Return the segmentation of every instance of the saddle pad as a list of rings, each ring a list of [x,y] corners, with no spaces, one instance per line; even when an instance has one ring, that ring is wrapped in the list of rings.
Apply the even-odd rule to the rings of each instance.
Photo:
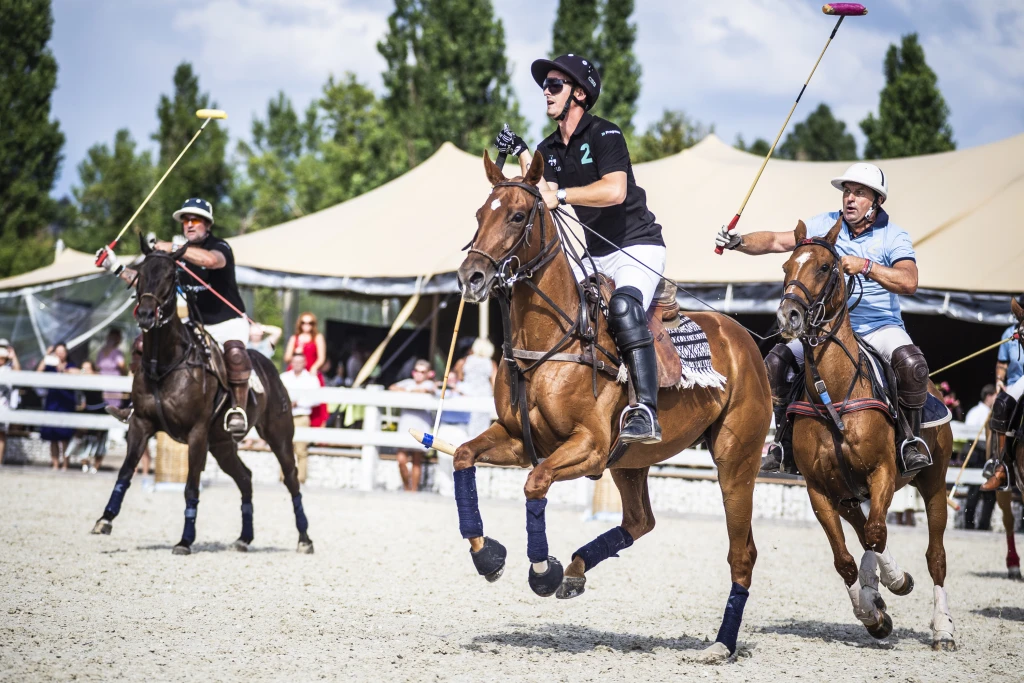
[[[682,376],[678,388],[689,388],[696,386],[722,389],[727,379],[713,368],[710,345],[704,332],[693,320],[680,313],[678,326],[667,330],[679,356],[682,368]]]
[[[921,428],[927,428],[936,427],[951,421],[952,419],[952,413],[941,399],[929,393],[923,408]]]

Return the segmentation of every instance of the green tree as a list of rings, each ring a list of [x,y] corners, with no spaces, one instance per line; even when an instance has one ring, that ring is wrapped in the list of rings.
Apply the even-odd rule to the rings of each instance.
[[[644,134],[635,139],[631,146],[631,156],[634,163],[651,161],[675,154],[698,143],[709,134],[714,133],[714,126],[708,126],[692,120],[683,112],[678,110],[665,110],[660,120],[650,125]]]
[[[633,49],[636,36],[636,26],[628,21],[634,9],[634,0],[605,0],[602,9],[602,23],[598,41],[598,51],[595,57],[602,79],[602,92],[593,113],[616,123],[628,136],[633,130],[632,119],[636,112],[636,103],[640,93],[640,81],[641,69]]]
[[[551,58],[570,53],[584,55],[596,61],[598,50],[597,35],[600,17],[598,0],[559,0],[553,31],[553,44]]]
[[[740,150],[759,156],[766,156],[770,150],[771,144],[763,138],[758,138],[751,144],[747,146],[741,134],[737,134],[736,140],[734,147]]]
[[[505,37],[502,22],[495,18],[491,0],[395,0],[395,9],[389,17],[389,31],[377,48],[388,64],[383,76],[386,111],[403,136],[409,167],[414,166],[436,150],[444,141],[451,141],[463,150],[477,153],[490,146],[495,135],[505,121],[522,130],[523,122],[511,97],[510,72],[505,53]]]
[[[171,222],[171,214],[189,197],[201,197],[213,203],[217,234],[222,236],[235,234],[239,222],[228,199],[232,188],[234,173],[226,158],[227,132],[215,121],[211,121],[168,177],[145,210],[148,220],[161,227],[157,234],[166,239],[175,229]],[[157,108],[158,130],[151,136],[158,146],[158,177],[165,171],[193,136],[203,122],[194,113],[199,109],[217,107],[207,94],[200,91],[198,77],[189,63],[183,62],[176,68],[173,80],[174,88],[172,95],[162,95]]]
[[[955,149],[952,129],[948,121],[949,109],[937,85],[937,76],[926,63],[924,51],[919,42],[917,33],[903,35],[900,47],[890,45],[884,61],[885,86],[880,94],[879,117],[870,114],[859,124],[867,139],[864,155],[867,159],[892,158],[943,152]]]
[[[156,181],[150,152],[136,153],[136,143],[127,129],[117,131],[112,149],[105,144],[97,144],[89,149],[84,160],[78,165],[79,183],[72,191],[78,207],[77,218],[69,229],[62,232],[61,236],[69,247],[84,251],[94,251],[111,240],[134,213]],[[161,223],[151,214],[137,219],[135,225],[144,232],[157,229]],[[129,253],[138,252],[138,241],[130,235],[123,239],[120,248]]]
[[[49,0],[0,0],[0,276],[4,277],[33,269],[51,261],[52,242],[44,229],[57,217],[56,203],[49,197],[62,159],[61,150],[65,141],[58,122],[50,120],[52,94],[56,84],[57,62],[47,46],[52,34],[53,19]]]
[[[781,145],[777,148],[775,156],[782,158],[806,161],[824,161],[853,160],[857,158],[856,142],[852,134],[847,132],[845,123],[835,119],[828,105],[821,103],[807,118],[805,122],[797,123]]]

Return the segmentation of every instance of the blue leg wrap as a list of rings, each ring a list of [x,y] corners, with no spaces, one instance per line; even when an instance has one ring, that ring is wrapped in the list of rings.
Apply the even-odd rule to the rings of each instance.
[[[731,653],[735,653],[738,634],[746,602],[749,595],[749,591],[737,583],[733,583],[720,629],[716,638],[716,642],[720,642],[726,646]]]
[[[116,482],[108,503],[104,511],[103,517],[109,521],[114,519],[119,513],[125,494],[131,483],[131,479],[118,479]]]
[[[251,501],[243,501],[241,506],[242,518],[242,529],[240,537],[242,540],[248,543],[252,541],[254,537],[253,518],[253,506]]]
[[[634,540],[629,532],[622,527],[618,526],[602,534],[592,541],[580,548],[574,553],[573,558],[580,557],[584,562],[585,570],[588,571],[605,559],[618,556],[618,552],[631,546]]]
[[[306,533],[308,529],[308,521],[305,515],[303,506],[301,493],[294,495],[292,501],[296,519],[296,526],[300,534]]]
[[[185,522],[182,538],[182,543],[189,546],[194,542],[196,535],[196,526],[197,508],[199,501],[197,498],[186,499]]]
[[[482,519],[478,507],[478,497],[475,478],[476,470],[475,466],[466,469],[454,471],[454,491],[458,513],[461,536],[466,539],[483,537],[484,536]]]
[[[531,562],[539,562],[546,561],[549,555],[546,531],[545,510],[547,502],[546,498],[534,500],[526,500],[527,555]]]

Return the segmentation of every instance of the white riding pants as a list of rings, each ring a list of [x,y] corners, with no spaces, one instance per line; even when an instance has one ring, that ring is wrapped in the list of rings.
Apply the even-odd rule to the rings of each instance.
[[[248,321],[240,317],[211,325],[206,325],[205,329],[215,341],[223,347],[224,343],[228,341],[241,341],[244,345],[249,338],[249,325]]]
[[[912,340],[903,328],[893,325],[882,327],[862,336],[871,346],[881,354],[886,362],[891,362],[891,357],[894,351],[902,346],[913,344]],[[799,340],[793,340],[786,345],[792,351],[800,367],[804,366],[804,351],[803,346]],[[787,378],[791,380],[796,376],[791,370]]]
[[[631,245],[605,256],[595,256],[593,260],[599,272],[612,278],[617,289],[628,286],[634,287],[641,292],[643,299],[643,307],[646,311],[651,305],[665,268],[667,251],[665,247],[654,245]],[[583,259],[586,273],[582,272],[576,264],[571,263],[576,281],[582,281],[591,274],[592,268],[589,259]]]

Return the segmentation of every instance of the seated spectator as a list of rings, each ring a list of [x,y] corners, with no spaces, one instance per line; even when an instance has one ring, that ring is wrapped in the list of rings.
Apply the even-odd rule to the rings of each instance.
[[[479,338],[474,341],[471,350],[470,355],[466,357],[461,369],[461,378],[459,390],[462,395],[493,399],[493,388],[498,368],[497,364],[493,359],[495,349],[492,343],[484,338]],[[491,421],[489,413],[473,412],[469,421],[468,432],[469,438],[474,438],[490,426]]]
[[[0,374],[11,371],[19,371],[21,367],[13,348],[6,339],[0,339]],[[20,394],[10,386],[0,383],[0,408],[12,410],[17,409],[19,402]],[[3,461],[6,445],[7,423],[0,423],[0,462]]]
[[[42,439],[50,442],[51,460],[52,470],[67,470],[68,463],[67,454],[68,443],[75,432],[74,428],[46,426],[42,426],[39,431]],[[37,366],[37,372],[69,373],[78,373],[77,368],[68,361],[68,349],[63,342],[49,347]],[[52,412],[75,412],[77,405],[75,391],[68,389],[48,389],[43,409]]]
[[[267,358],[272,358],[277,343],[283,334],[282,328],[271,325],[251,324],[249,330],[249,339],[247,345],[247,349],[257,351]]]
[[[306,369],[306,356],[301,352],[295,352],[291,358],[291,367],[281,374],[281,379],[291,398],[294,427],[310,427],[310,416],[314,403],[312,399],[301,395],[300,390],[320,388],[321,384],[317,377]],[[301,442],[295,441],[294,450],[300,483],[306,482],[308,453],[308,442]]]
[[[82,444],[82,471],[94,474],[101,468],[103,458],[106,454],[108,433],[106,430],[85,430],[79,434]],[[78,406],[78,411],[96,415],[106,415],[107,400],[103,392],[96,390],[81,391]],[[81,374],[86,375],[98,375],[97,369],[91,361],[86,360],[82,363]]]
[[[422,474],[423,456],[427,449],[419,445],[413,447],[404,447],[397,450],[398,467],[404,490],[413,492],[418,491]],[[427,394],[437,396],[437,388],[433,380],[434,373],[426,359],[418,359],[413,366],[410,378],[404,379],[390,386],[388,390]],[[398,433],[407,434],[409,429],[415,429],[428,434],[432,429],[431,413],[427,410],[402,409],[398,424]]]
[[[990,530],[991,516],[996,502],[995,491],[981,491],[981,485],[968,485],[964,511],[964,529]],[[989,384],[982,389],[980,402],[969,410],[964,421],[966,426],[978,430],[987,424],[997,392],[995,385]],[[967,468],[983,468],[986,458],[987,436],[984,429],[972,453]],[[961,462],[970,450],[973,443],[969,442],[963,446]],[[977,506],[981,501],[981,514],[977,515]]]

